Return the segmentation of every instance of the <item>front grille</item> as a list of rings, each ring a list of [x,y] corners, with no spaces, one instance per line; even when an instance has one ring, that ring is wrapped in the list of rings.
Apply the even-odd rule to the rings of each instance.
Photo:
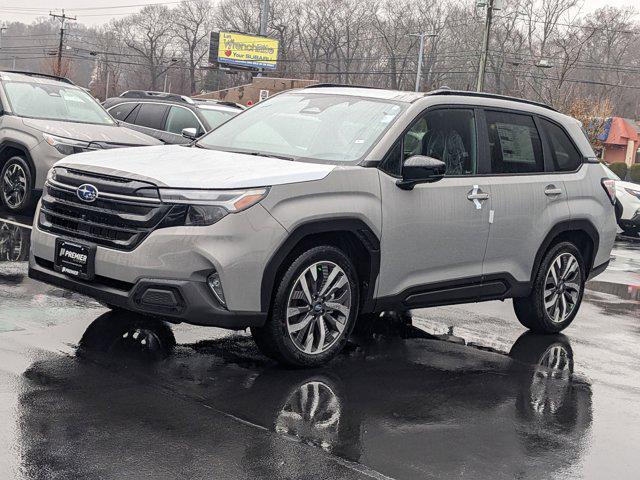
[[[175,219],[177,213],[171,211],[175,208],[185,209],[181,206],[174,207],[160,202],[157,188],[150,183],[86,173],[74,170],[57,168],[56,180],[47,182],[43,191],[39,222],[39,227],[45,231],[119,250],[132,250],[137,246],[154,230],[164,225],[165,219]],[[79,199],[76,192],[77,187],[85,183],[90,183],[99,189],[99,196],[94,202],[88,203]]]

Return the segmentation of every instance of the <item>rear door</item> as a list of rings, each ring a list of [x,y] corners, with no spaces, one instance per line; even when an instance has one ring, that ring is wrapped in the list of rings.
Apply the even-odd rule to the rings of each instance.
[[[562,176],[553,172],[550,166],[551,154],[543,132],[541,122],[533,115],[503,110],[485,110],[487,139],[489,147],[493,219],[482,272],[487,279],[494,276],[512,281],[524,282],[530,280],[535,257],[538,250],[547,234],[556,223],[570,218],[565,185]]]
[[[489,234],[490,178],[478,174],[482,149],[478,148],[476,111],[471,107],[450,106],[431,109],[417,117],[380,166],[383,223],[381,245],[381,265],[377,296],[392,304],[404,300],[407,307],[444,303],[463,299],[476,294],[467,288],[455,288],[464,285],[479,284],[482,271],[482,262]],[[446,177],[437,182],[417,185],[411,190],[401,190],[395,183],[401,176],[402,159],[413,155],[427,155],[444,161],[447,165]]]

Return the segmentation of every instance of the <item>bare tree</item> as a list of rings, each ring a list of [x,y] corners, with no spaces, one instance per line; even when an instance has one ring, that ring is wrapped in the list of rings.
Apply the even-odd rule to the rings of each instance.
[[[183,0],[176,9],[173,16],[173,27],[180,49],[186,54],[188,67],[190,94],[197,92],[196,81],[196,70],[202,61],[208,50],[208,41],[210,33],[213,28],[213,8],[209,0]]]
[[[167,72],[175,55],[175,41],[172,30],[171,12],[167,7],[160,5],[150,5],[142,9],[139,13],[126,18],[114,24],[125,43],[132,50],[132,58],[136,59],[146,66],[149,78],[149,87],[153,90],[158,90],[161,76]]]

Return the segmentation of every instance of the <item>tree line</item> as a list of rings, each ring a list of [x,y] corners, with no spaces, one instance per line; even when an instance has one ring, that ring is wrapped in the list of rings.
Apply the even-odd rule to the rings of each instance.
[[[475,89],[484,23],[484,9],[471,0],[270,0],[268,35],[280,41],[278,68],[268,76],[314,79],[321,82],[352,84],[411,90],[415,87],[420,32],[425,34],[421,89],[428,90],[445,85],[457,89]],[[581,0],[511,0],[494,12],[489,47],[485,90],[501,94],[519,96],[548,103],[562,111],[587,110],[587,114],[607,114],[609,110],[619,116],[640,117],[640,24],[635,9],[606,7],[590,12],[583,11]],[[213,69],[206,65],[210,31],[228,30],[258,33],[262,0],[184,0],[176,6],[150,5],[137,12],[90,29],[79,22],[70,25],[65,37],[63,72],[101,98],[135,88],[165,90],[186,95],[250,82],[251,73]],[[15,61],[19,68],[53,71],[57,66],[52,59],[57,51],[57,25],[45,17],[29,25],[16,22],[7,25],[0,50],[0,65],[7,68]]]

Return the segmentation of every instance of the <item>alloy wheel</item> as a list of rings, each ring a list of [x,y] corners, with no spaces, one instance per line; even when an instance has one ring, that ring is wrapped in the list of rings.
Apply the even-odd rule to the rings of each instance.
[[[341,405],[337,395],[327,384],[319,380],[311,380],[297,387],[288,398],[285,404],[279,412],[275,421],[275,429],[277,433],[295,436],[308,443],[319,446],[328,452],[337,441],[338,432],[341,414]]]
[[[10,208],[16,208],[20,206],[24,199],[27,192],[27,175],[22,166],[16,163],[12,163],[6,170],[2,180],[2,189],[5,202]]]
[[[293,343],[297,349],[306,354],[316,355],[327,351],[342,335],[346,327],[351,309],[352,289],[348,278],[344,270],[335,263],[328,261],[321,261],[313,264],[305,269],[295,281],[291,290],[287,304],[286,323],[288,333]]]
[[[544,294],[544,306],[547,314],[553,323],[562,323],[571,315],[575,308],[579,298],[581,286],[581,273],[579,263],[573,254],[569,253],[562,253],[556,257],[549,268],[545,279]]]

